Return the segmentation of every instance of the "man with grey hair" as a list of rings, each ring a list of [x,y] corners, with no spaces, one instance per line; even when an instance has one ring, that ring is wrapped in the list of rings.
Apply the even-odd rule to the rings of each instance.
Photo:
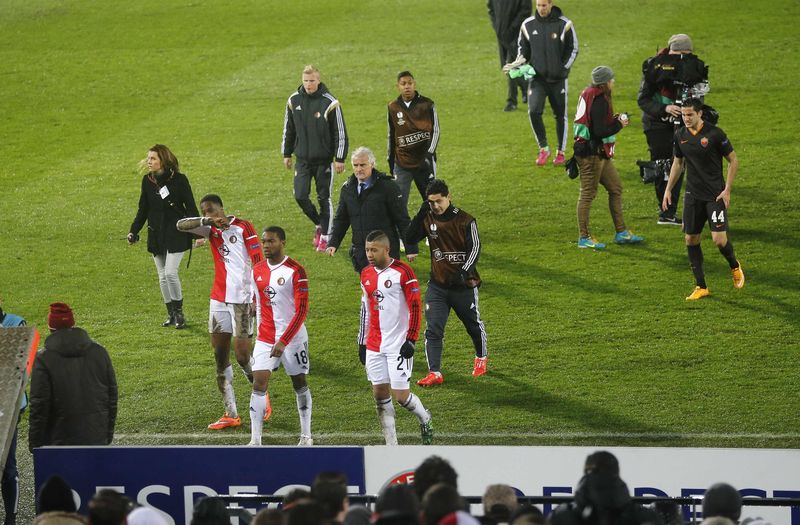
[[[286,107],[281,148],[286,169],[292,170],[292,154],[297,158],[294,175],[294,196],[299,206],[315,226],[314,245],[318,252],[325,252],[330,232],[330,220],[332,209],[333,168],[338,173],[343,173],[348,147],[348,139],[340,104],[321,81],[319,69],[312,65],[304,67],[302,75],[302,85],[289,97]],[[319,211],[309,198],[312,178],[315,182]]]
[[[669,40],[667,46],[659,51],[656,55],[645,60],[642,66],[642,78],[637,100],[639,107],[642,111],[642,126],[647,141],[651,162],[655,162],[658,167],[654,184],[657,201],[661,204],[663,200],[671,165],[673,150],[673,136],[677,128],[681,126],[681,101],[694,93],[690,93],[696,86],[701,85],[707,89],[708,69],[704,62],[692,53],[693,45],[691,38],[685,34],[675,34]],[[682,174],[671,191],[671,203],[668,209],[660,211],[656,224],[682,226],[682,221],[676,213],[683,180]]]
[[[352,229],[352,239],[349,252],[355,271],[359,274],[368,264],[364,248],[367,235],[374,230],[384,231],[390,239],[390,256],[395,259],[400,259],[400,239],[411,221],[403,204],[401,193],[397,185],[388,175],[375,169],[375,154],[369,149],[363,146],[356,149],[351,156],[353,174],[346,180],[341,189],[338,207],[333,220],[332,232],[327,244],[327,254],[333,256],[337,252],[348,229]],[[406,252],[409,262],[413,261],[419,252],[417,246],[406,244]]]

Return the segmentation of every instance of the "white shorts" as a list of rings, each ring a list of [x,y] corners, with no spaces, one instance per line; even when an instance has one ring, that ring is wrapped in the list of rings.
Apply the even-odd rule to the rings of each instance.
[[[288,376],[293,376],[301,374],[309,374],[310,366],[307,340],[306,342],[291,342],[285,349],[283,353],[280,357],[270,357],[273,345],[259,340],[257,340],[253,349],[252,366],[252,371],[263,371],[267,370],[271,372],[277,371],[281,364],[282,364]]]
[[[405,359],[400,356],[399,352],[392,353],[376,352],[367,350],[366,364],[367,378],[373,385],[390,384],[392,389],[397,390],[409,390],[413,366],[413,357],[410,359]]]
[[[209,320],[208,329],[210,334],[219,333],[226,333],[231,334],[235,337],[252,337],[253,333],[253,319],[250,313],[250,304],[245,304],[223,303],[215,300],[211,300],[209,315]]]

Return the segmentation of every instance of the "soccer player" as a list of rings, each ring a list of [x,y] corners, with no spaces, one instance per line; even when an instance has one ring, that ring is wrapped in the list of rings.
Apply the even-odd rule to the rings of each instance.
[[[225,214],[221,198],[214,194],[207,194],[200,200],[200,207],[203,217],[184,218],[177,222],[177,229],[197,234],[209,239],[214,260],[215,276],[210,296],[209,321],[208,327],[215,355],[217,384],[223,396],[225,411],[221,418],[207,427],[214,430],[241,426],[241,419],[238,413],[233,385],[233,371],[230,361],[231,340],[235,338],[234,351],[237,362],[248,379],[252,383],[253,377],[250,365],[250,348],[252,336],[252,306],[253,302],[252,267],[264,259],[256,231],[250,222]]]
[[[272,372],[277,371],[281,364],[291,379],[295,391],[301,431],[299,446],[314,445],[311,433],[312,397],[305,378],[309,368],[308,337],[304,323],[308,309],[308,281],[304,267],[284,254],[286,239],[285,231],[277,226],[269,226],[263,231],[261,239],[266,260],[254,265],[253,274],[256,290],[258,328],[254,353],[253,375],[254,379],[250,405],[251,425],[251,440],[249,445],[256,446],[261,445],[262,421],[268,406],[267,387]]]
[[[365,250],[369,265],[361,271],[362,304],[359,337],[359,355],[366,368],[368,380],[372,383],[378,416],[387,445],[398,445],[395,423],[395,410],[392,397],[405,409],[417,416],[420,424],[422,443],[426,445],[432,444],[433,432],[430,412],[424,407],[420,399],[410,392],[410,383],[413,367],[413,357],[420,324],[421,313],[419,284],[411,266],[389,256],[390,242],[388,237],[383,231],[373,231],[366,236]]]
[[[681,114],[685,127],[676,130],[674,141],[674,159],[662,203],[662,210],[667,211],[672,204],[671,189],[676,183],[686,164],[687,178],[684,204],[683,227],[690,265],[696,281],[696,288],[685,300],[694,301],[710,295],[705,279],[703,268],[703,255],[700,243],[704,222],[708,222],[713,242],[728,262],[732,272],[733,286],[738,289],[744,286],[745,278],[741,265],[735,255],[733,247],[727,236],[731,188],[738,169],[738,159],[728,138],[722,129],[702,120],[703,104],[699,99],[688,99],[682,107]],[[727,178],[722,175],[722,157],[728,161]]]
[[[414,244],[427,237],[430,243],[431,259],[431,274],[425,298],[425,314],[426,318],[425,347],[429,370],[428,375],[416,383],[422,386],[440,385],[444,380],[441,371],[444,331],[450,311],[454,310],[472,339],[475,350],[473,377],[485,375],[487,367],[486,331],[479,312],[478,289],[480,278],[476,268],[480,252],[480,240],[476,220],[465,211],[452,205],[448,185],[439,178],[430,183],[426,190],[427,197],[405,233],[405,242]]]

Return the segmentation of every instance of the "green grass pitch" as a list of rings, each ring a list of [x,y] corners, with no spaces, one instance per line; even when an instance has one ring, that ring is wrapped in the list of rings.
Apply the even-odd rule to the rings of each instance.
[[[311,281],[309,331],[317,444],[379,444],[380,436],[366,377],[356,357],[359,285],[345,255],[329,259],[312,252],[310,226],[291,197],[291,175],[282,166],[279,149],[284,104],[306,63],[317,63],[329,88],[341,101],[352,147],[371,146],[385,170],[386,103],[395,96],[394,75],[404,68],[416,74],[419,91],[436,101],[441,121],[440,176],[451,185],[455,202],[477,217],[483,240],[481,306],[490,346],[489,375],[476,381],[470,376],[472,347],[456,318],[447,327],[443,388],[416,391],[433,413],[439,443],[502,445],[571,444],[778,447],[799,447],[800,321],[797,147],[794,88],[799,81],[795,27],[800,20],[800,5],[782,0],[764,6],[715,0],[687,9],[671,1],[556,1],[575,24],[581,48],[570,78],[570,111],[595,65],[609,64],[617,74],[616,110],[631,112],[633,124],[619,135],[616,164],[625,184],[624,203],[627,225],[647,239],[643,246],[609,247],[603,254],[577,249],[575,207],[579,186],[554,167],[535,168],[535,149],[525,110],[503,114],[505,87],[484,0],[205,2],[7,0],[0,8],[0,97],[2,108],[0,231],[3,307],[46,329],[47,304],[64,300],[74,307],[78,323],[110,350],[120,384],[119,444],[245,444],[249,428],[214,434],[204,428],[222,412],[205,325],[212,268],[208,249],[195,250],[190,268],[181,270],[189,328],[181,332],[159,328],[163,313],[154,267],[143,243],[131,248],[123,240],[136,210],[139,185],[138,162],[154,142],[167,143],[177,155],[197,197],[212,191],[224,197],[227,211],[251,220],[257,228],[280,223],[289,233],[288,253],[305,265]],[[692,35],[696,52],[710,67],[711,90],[706,101],[717,108],[742,164],[732,194],[730,235],[748,278],[744,290],[733,290],[727,265],[707,239],[704,244],[711,299],[688,305],[683,299],[694,286],[679,229],[655,225],[656,205],[653,189],[640,183],[634,161],[648,155],[635,100],[642,61],[678,31]],[[275,412],[265,431],[265,444],[295,444],[298,425],[291,384],[281,371],[270,385]],[[591,213],[594,236],[610,242],[613,231],[602,188]],[[19,427],[24,499],[30,505],[32,479],[25,420]],[[400,413],[397,423],[404,443],[418,443],[413,417]],[[238,405],[247,407],[249,385],[237,375]],[[428,274],[427,250],[413,266],[423,282]],[[418,357],[415,380],[425,371],[424,357]]]

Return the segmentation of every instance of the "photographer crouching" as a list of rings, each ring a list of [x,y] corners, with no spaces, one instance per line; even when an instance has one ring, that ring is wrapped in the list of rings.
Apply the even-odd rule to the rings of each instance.
[[[650,154],[651,163],[644,163],[643,173],[649,172],[649,176],[653,178],[657,202],[662,203],[671,167],[673,138],[676,129],[683,125],[681,121],[681,104],[689,98],[701,98],[708,90],[708,67],[693,52],[692,38],[685,34],[676,34],[669,39],[667,47],[645,61],[642,68],[643,74],[637,102],[643,113],[642,122]],[[681,225],[682,221],[677,215],[677,206],[683,179],[682,174],[672,189],[670,208],[660,211],[657,224],[666,225]],[[649,182],[648,176],[643,176],[644,182]]]

